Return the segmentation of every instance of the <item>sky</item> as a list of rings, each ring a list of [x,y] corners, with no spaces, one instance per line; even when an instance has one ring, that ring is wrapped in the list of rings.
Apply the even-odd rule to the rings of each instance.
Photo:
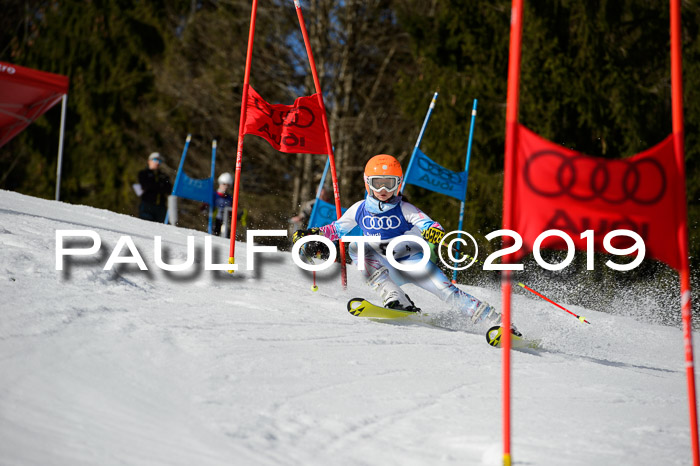
[[[442,327],[356,318],[345,310],[349,298],[373,295],[353,266],[348,267],[348,289],[342,289],[337,269],[321,273],[314,293],[310,275],[295,265],[289,252],[263,252],[256,255],[254,271],[247,271],[247,243],[236,244],[237,273],[206,269],[206,233],[141,220],[112,212],[0,191],[0,402],[0,464],[6,465],[427,465],[502,464],[501,350],[486,345],[484,330],[449,312],[440,301],[417,287],[405,289],[418,306],[442,318]],[[550,304],[518,289],[514,294],[513,320],[526,337],[541,340],[542,350],[513,351],[512,454],[514,465],[679,465],[692,463],[682,331],[678,326],[662,326],[640,307],[621,315],[568,305],[591,322],[588,326]],[[189,236],[194,244],[194,264],[179,273],[161,270],[154,254],[160,236],[163,261],[169,264],[187,263]],[[500,308],[501,296],[498,288],[458,286]],[[110,256],[130,258],[129,240],[149,270],[140,270],[136,264],[117,264],[105,271]],[[228,240],[212,237],[213,264],[227,262]],[[56,257],[62,248],[90,250],[89,254]],[[80,230],[73,237],[65,230]]]

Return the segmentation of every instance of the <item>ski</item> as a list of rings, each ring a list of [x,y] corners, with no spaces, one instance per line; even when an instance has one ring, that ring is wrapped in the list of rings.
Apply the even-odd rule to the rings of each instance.
[[[415,322],[443,328],[431,315],[421,312],[415,312],[386,308],[372,303],[363,298],[353,298],[348,301],[347,308],[348,312],[354,316],[375,319]],[[511,347],[515,349],[540,349],[540,341],[527,339],[513,333],[511,333]],[[488,344],[495,347],[501,347],[502,328],[499,326],[493,326],[486,332],[486,339]]]
[[[515,349],[520,349],[524,348],[537,349],[541,347],[539,340],[530,340],[517,335],[511,332],[511,347]],[[498,326],[492,326],[486,333],[486,340],[489,345],[500,348],[501,347],[502,327]]]
[[[363,298],[353,298],[348,301],[347,308],[348,312],[354,316],[359,317],[382,319],[398,319],[415,321],[425,323],[431,323],[432,319],[428,314],[421,312],[414,312],[387,308],[376,305]]]

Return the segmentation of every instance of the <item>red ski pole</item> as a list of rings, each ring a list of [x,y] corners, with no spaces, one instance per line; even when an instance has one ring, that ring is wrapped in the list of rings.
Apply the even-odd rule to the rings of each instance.
[[[569,310],[538,292],[524,284],[519,282],[517,285],[527,290],[545,300],[574,316],[579,320],[584,323],[591,324],[584,317],[580,316]],[[468,255],[467,253],[463,256],[474,260],[482,265],[483,265],[483,262]]]
[[[585,323],[590,324],[584,317],[578,315],[567,309],[555,302],[529,287],[522,283],[517,283],[517,285],[529,291],[556,306],[570,314],[576,317],[580,321]]]

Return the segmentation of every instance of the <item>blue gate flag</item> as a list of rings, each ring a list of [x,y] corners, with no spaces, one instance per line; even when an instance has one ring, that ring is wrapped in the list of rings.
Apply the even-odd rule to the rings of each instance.
[[[178,182],[175,186],[172,194],[179,197],[202,202],[208,204],[212,204],[213,200],[214,190],[213,178],[199,179],[190,178],[185,172],[181,172],[178,178]]]
[[[406,175],[404,184],[412,184],[423,188],[450,196],[462,201],[466,199],[467,171],[455,172],[445,168],[432,160],[417,147],[414,150],[414,157],[411,163],[411,168]]]
[[[308,228],[319,227],[329,224],[337,220],[335,205],[327,202],[317,197],[312,214],[309,220]],[[362,236],[363,234],[358,225],[348,234],[352,236]],[[343,213],[347,212],[347,208],[341,208],[341,212]]]
[[[209,204],[209,213],[208,232],[212,235],[213,221],[213,205],[215,192],[214,188],[215,164],[217,141],[212,139],[212,150],[211,177],[204,179],[195,179],[188,176],[183,169],[186,156],[191,139],[191,134],[188,134],[186,140],[183,150],[171,195],[182,198],[198,201]],[[167,212],[164,223],[169,224],[169,212]]]
[[[317,198],[315,202],[312,214],[309,220],[308,228],[319,227],[329,224],[336,220],[336,210],[334,205],[319,198]],[[341,208],[341,212],[345,214],[346,208]]]
[[[327,176],[328,171],[330,167],[330,157],[328,157],[325,166],[324,171],[319,184],[316,194],[316,201],[320,200],[322,190]],[[316,202],[313,204],[312,211],[310,217],[310,221],[315,218],[315,213],[320,203]],[[342,209],[341,207],[341,212],[345,212]],[[312,226],[308,226],[308,228],[312,228]]]

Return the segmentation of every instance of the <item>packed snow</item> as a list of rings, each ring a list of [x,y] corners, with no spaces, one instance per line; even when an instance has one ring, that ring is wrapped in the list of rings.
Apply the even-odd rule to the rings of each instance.
[[[261,252],[256,257],[254,271],[246,271],[246,242],[235,246],[239,272],[205,270],[205,233],[151,222],[111,212],[0,191],[0,465],[371,465],[498,464],[502,463],[501,350],[487,346],[483,331],[456,319],[444,329],[417,323],[388,323],[353,317],[345,310],[348,298],[372,295],[353,265],[348,268],[348,290],[342,289],[337,268],[319,275],[319,291],[311,291],[311,275],[294,264],[289,252]],[[525,335],[542,341],[543,350],[513,351],[512,456],[515,465],[678,465],[691,463],[690,435],[682,329],[654,324],[632,314],[624,316],[570,306],[593,324],[586,325],[541,299],[517,290],[514,296],[514,320]],[[94,254],[63,257],[63,270],[57,270],[57,232],[61,230],[91,230],[98,235],[102,245]],[[130,237],[148,269],[144,272],[135,264],[116,264],[111,271],[103,269],[121,237]],[[188,235],[194,237],[195,264],[183,272],[169,272],[156,265],[154,237],[162,237],[163,261],[170,264],[186,263]],[[406,290],[421,308],[439,314],[445,308],[436,298],[414,287]],[[500,290],[460,285],[464,290],[499,306]],[[214,264],[227,263],[229,241],[214,237]],[[64,247],[89,249],[92,238],[62,239]],[[125,242],[119,257],[133,257]]]

